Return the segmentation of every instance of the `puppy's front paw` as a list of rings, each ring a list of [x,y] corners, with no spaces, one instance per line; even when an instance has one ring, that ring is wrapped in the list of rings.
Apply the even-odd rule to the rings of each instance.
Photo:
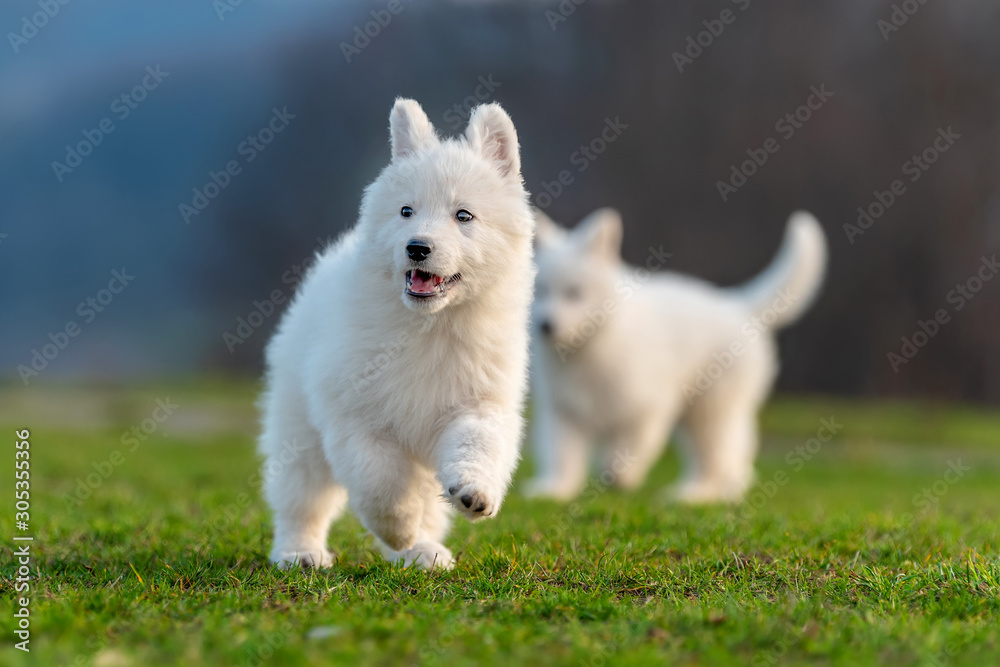
[[[334,555],[328,550],[324,548],[314,548],[312,549],[276,549],[271,553],[270,561],[282,569],[291,569],[296,567],[320,569],[332,566],[334,561]]]
[[[471,521],[493,516],[498,512],[503,499],[503,490],[495,481],[488,479],[480,472],[456,468],[442,475],[446,499]]]

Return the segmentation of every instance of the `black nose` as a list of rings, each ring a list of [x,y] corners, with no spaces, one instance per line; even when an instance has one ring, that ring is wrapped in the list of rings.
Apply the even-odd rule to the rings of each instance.
[[[411,239],[406,246],[406,250],[409,258],[416,262],[420,262],[426,259],[432,252],[432,246],[425,241],[415,239]]]
[[[547,320],[540,323],[539,328],[542,334],[549,337],[552,333],[552,327],[551,323]]]

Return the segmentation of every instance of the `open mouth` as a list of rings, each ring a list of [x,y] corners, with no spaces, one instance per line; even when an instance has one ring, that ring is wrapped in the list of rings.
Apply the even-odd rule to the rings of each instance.
[[[406,295],[417,298],[426,298],[438,296],[444,296],[449,288],[461,279],[461,274],[456,274],[448,278],[444,278],[440,276],[417,269],[414,269],[406,272]]]

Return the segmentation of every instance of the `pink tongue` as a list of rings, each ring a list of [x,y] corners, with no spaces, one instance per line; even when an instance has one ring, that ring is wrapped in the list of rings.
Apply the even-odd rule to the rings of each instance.
[[[428,274],[426,280],[421,276],[419,272],[415,271],[411,275],[411,280],[409,288],[412,292],[420,294],[428,294],[436,291],[436,286],[443,280],[438,276],[432,274]]]

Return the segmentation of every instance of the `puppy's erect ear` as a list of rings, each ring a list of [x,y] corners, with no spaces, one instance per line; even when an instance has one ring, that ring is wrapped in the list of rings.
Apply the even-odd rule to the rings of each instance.
[[[603,208],[595,211],[582,220],[572,232],[573,236],[593,255],[616,260],[620,258],[623,233],[623,225],[621,215],[615,208]]]
[[[533,212],[536,223],[535,240],[536,247],[543,247],[555,244],[563,240],[567,235],[567,230],[559,225],[543,212],[539,209],[533,207]]]
[[[390,114],[390,132],[392,152],[393,161],[439,144],[439,140],[434,128],[419,103],[411,99],[397,98]]]
[[[520,180],[520,159],[516,131],[510,118],[498,103],[477,106],[473,111],[465,134],[470,145],[479,150],[484,157],[495,162],[502,175]]]

